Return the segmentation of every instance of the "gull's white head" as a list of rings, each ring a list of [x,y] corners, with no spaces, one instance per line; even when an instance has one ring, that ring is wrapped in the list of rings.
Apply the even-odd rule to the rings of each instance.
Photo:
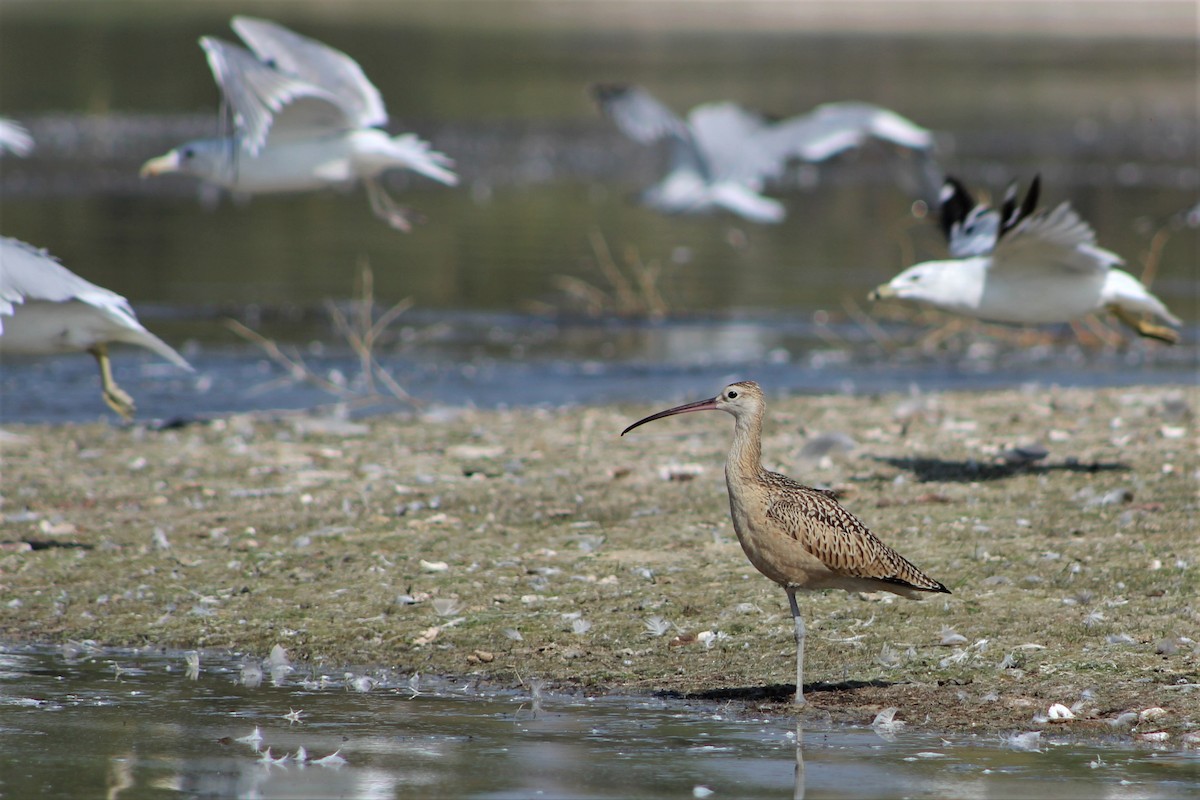
[[[967,258],[958,260],[922,262],[906,269],[887,283],[879,286],[868,297],[872,300],[894,299],[931,305],[945,310],[967,313],[977,305],[984,280],[984,258]]]
[[[197,140],[183,144],[163,155],[149,160],[143,164],[139,174],[144,177],[173,173],[189,175],[199,178],[216,182],[220,182],[225,174],[229,172],[232,161],[230,143],[226,140]]]

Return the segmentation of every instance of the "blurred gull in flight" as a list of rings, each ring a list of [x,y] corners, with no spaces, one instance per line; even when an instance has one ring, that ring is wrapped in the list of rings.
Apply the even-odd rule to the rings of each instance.
[[[175,172],[192,175],[235,193],[254,194],[303,191],[364,181],[373,212],[398,230],[411,230],[409,215],[385,191],[378,178],[388,169],[407,168],[447,185],[456,185],[459,179],[450,169],[452,161],[413,133],[392,137],[380,128],[389,120],[380,95],[353,59],[339,51],[268,21],[237,15],[231,25],[251,50],[209,36],[199,39],[233,122],[233,136],[189,142],[143,165],[142,176]]]
[[[1035,178],[1024,201],[1018,205],[1016,188],[1011,186],[999,210],[976,204],[954,178],[946,178],[940,221],[949,241],[952,259],[915,264],[872,292],[871,299],[892,298],[926,304],[950,312],[989,321],[1020,324],[1062,323],[1105,309],[1143,336],[1174,344],[1178,339],[1177,331],[1146,319],[1147,314],[1178,327],[1181,323],[1138,279],[1115,266],[1123,263],[1119,256],[1098,246],[1093,229],[1065,202],[1050,211],[1035,212],[1039,183]]]
[[[650,207],[669,213],[703,213],[722,208],[758,223],[779,223],[786,216],[782,203],[760,194],[766,180],[780,177],[791,158],[818,163],[875,137],[924,154],[933,147],[931,132],[884,108],[856,101],[824,104],[807,114],[776,122],[728,102],[701,104],[690,111],[686,122],[642,88],[634,86],[596,85],[591,91],[602,109],[625,135],[642,145],[669,139],[671,166],[664,180],[644,192],[642,199]]]
[[[142,326],[124,297],[87,281],[68,270],[45,251],[12,238],[0,237],[0,354],[21,354],[38,355],[85,351],[93,354],[100,367],[103,397],[110,407],[126,419],[131,418],[135,409],[134,400],[116,384],[112,376],[107,347],[111,343],[125,343],[145,347],[189,372],[193,369],[177,352]]]
[[[9,152],[22,157],[27,155],[33,150],[34,142],[27,129],[13,120],[0,116],[0,154]]]

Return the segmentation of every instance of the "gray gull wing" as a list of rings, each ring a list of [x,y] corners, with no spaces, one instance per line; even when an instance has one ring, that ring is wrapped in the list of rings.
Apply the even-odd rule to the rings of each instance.
[[[242,147],[252,155],[258,154],[269,136],[316,135],[359,127],[338,98],[325,89],[284,73],[259,60],[246,49],[213,37],[201,37],[200,42],[221,92],[232,113],[235,127],[241,139]]]
[[[642,144],[649,144],[664,138],[675,137],[686,140],[689,136],[687,126],[681,118],[641,87],[599,84],[592,87],[592,93],[603,112],[611,118],[621,132],[631,139]]]
[[[732,102],[717,102],[699,105],[689,113],[688,120],[696,147],[707,165],[713,180],[729,180],[757,185],[765,178],[775,176],[781,172],[788,157],[787,153],[772,145],[774,141],[768,133],[772,124],[762,115],[745,109]]]
[[[1051,211],[1039,213],[1024,219],[999,240],[993,252],[991,270],[1056,269],[1076,273],[1107,272],[1112,266],[1122,263],[1122,259],[1114,253],[1097,246],[1094,231],[1065,201]]]
[[[15,314],[15,307],[29,302],[66,303],[74,301],[86,304],[105,314],[131,335],[122,340],[146,347],[180,367],[190,371],[192,367],[172,348],[141,325],[127,300],[119,294],[91,283],[70,271],[46,251],[10,237],[0,237],[0,335],[2,335],[4,318]]]
[[[356,127],[373,127],[386,125],[388,117],[382,98],[378,90],[365,75],[359,64],[347,54],[267,20],[243,16],[234,16],[231,26],[259,59],[285,73],[325,90],[338,100]]]
[[[859,145],[868,138],[881,139],[912,150],[926,150],[932,147],[933,139],[930,131],[887,109],[871,104],[853,101],[822,104],[807,114],[785,120],[773,126],[771,134],[775,150],[812,162],[825,160],[845,150]]]
[[[927,130],[884,108],[860,102],[827,103],[806,114],[775,122],[731,103],[706,104],[693,109],[689,118],[698,147],[711,164],[714,175],[750,182],[778,176],[791,158],[812,162],[823,161],[843,151],[860,145],[868,138],[882,139],[913,150],[926,150],[932,146],[932,134]]]

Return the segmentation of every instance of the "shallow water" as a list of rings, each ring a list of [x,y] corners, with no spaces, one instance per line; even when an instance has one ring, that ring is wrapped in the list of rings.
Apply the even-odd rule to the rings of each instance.
[[[885,736],[863,727],[833,727],[817,713],[806,716],[798,754],[794,718],[762,716],[745,707],[642,697],[594,697],[483,689],[465,681],[423,680],[384,671],[293,669],[282,661],[203,653],[196,673],[190,673],[183,652],[100,650],[74,645],[62,648],[2,647],[0,655],[0,796],[59,798],[95,796],[106,790],[108,798],[197,797],[318,798],[452,797],[505,798],[701,797],[776,798],[901,798],[1046,797],[1047,781],[1055,781],[1054,795],[1063,798],[1184,798],[1200,790],[1200,764],[1194,754],[1127,746],[1040,741],[1023,750],[999,737],[937,736],[899,731]],[[316,762],[336,751],[345,763]],[[257,729],[261,741],[245,741]],[[308,761],[296,760],[302,746]]]
[[[492,408],[686,400],[704,396],[732,380],[755,378],[773,393],[840,394],[964,390],[1061,385],[1088,386],[1195,384],[1198,351],[1192,343],[1172,348],[1135,344],[1124,350],[1093,350],[1064,341],[1027,347],[1001,341],[974,342],[949,352],[924,354],[912,348],[890,353],[853,326],[823,326],[818,336],[812,325],[779,318],[680,321],[652,324],[589,321],[559,322],[509,315],[426,315],[410,328],[418,341],[379,348],[378,361],[423,408],[446,406]],[[122,350],[114,359],[115,378],[137,399],[139,420],[164,422],[203,419],[229,413],[310,408],[338,403],[338,397],[291,375],[256,349],[194,344],[183,351],[198,371],[188,375],[142,351]],[[66,422],[115,418],[99,399],[97,368],[92,358],[83,354],[50,359],[8,359],[0,372],[0,423]],[[293,348],[315,375],[344,381],[349,390],[362,391],[360,363],[345,347],[309,345]],[[383,399],[348,406],[350,414],[378,413],[410,407]]]

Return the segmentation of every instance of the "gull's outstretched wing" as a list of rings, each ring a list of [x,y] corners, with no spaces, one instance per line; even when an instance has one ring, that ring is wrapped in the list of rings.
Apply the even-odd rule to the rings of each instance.
[[[245,48],[211,37],[201,37],[200,44],[205,52],[216,81],[229,108],[243,148],[253,156],[266,144],[268,136],[317,135],[359,126],[338,99],[327,90],[282,72],[259,60]]]
[[[1039,213],[1025,218],[999,239],[993,253],[991,271],[1023,269],[1056,270],[1080,274],[1104,272],[1123,261],[1119,256],[1096,245],[1094,230],[1065,202],[1051,211]]]
[[[938,196],[939,225],[948,242],[951,238],[956,225],[961,226],[976,207],[976,203],[969,191],[959,180],[952,176],[946,175]]]
[[[591,87],[591,93],[603,113],[609,117],[624,135],[641,144],[649,144],[665,139],[670,141],[670,172],[693,172],[705,179],[710,177],[711,169],[706,157],[701,155],[700,148],[693,136],[694,130],[673,112],[641,87],[612,84],[596,84]]]
[[[692,109],[688,117],[694,143],[706,164],[712,180],[731,180],[746,183],[757,187],[763,179],[777,176],[785,165],[788,155],[779,148],[769,133],[772,129],[769,120],[762,115],[745,109],[731,102],[705,103]]]
[[[1023,200],[1018,207],[1019,186],[1015,181],[1008,187],[1000,210],[1001,224],[999,233],[1001,237],[1014,228],[1023,220],[1031,216],[1036,209],[1040,193],[1040,175],[1035,175]]]
[[[598,84],[591,87],[591,93],[603,112],[612,119],[620,131],[631,139],[642,144],[648,144],[663,138],[676,137],[686,140],[689,136],[686,123],[642,87],[610,84]]]
[[[712,165],[713,174],[751,182],[778,176],[789,160],[796,158],[811,162],[823,161],[843,151],[860,145],[869,138],[883,139],[913,150],[925,151],[932,146],[932,136],[929,131],[886,109],[865,103],[844,102],[821,105],[811,113],[776,122],[731,103],[705,104],[694,109],[689,118],[698,147]]]
[[[133,312],[123,297],[111,291],[88,282],[61,265],[57,259],[46,251],[10,237],[0,237],[0,331],[2,331],[2,317],[13,314],[14,306],[29,301],[64,302],[76,300],[132,318]]]
[[[57,259],[44,250],[10,237],[0,237],[0,335],[3,335],[3,318],[14,314],[16,306],[30,302],[63,303],[75,301],[87,304],[104,314],[123,331],[120,340],[146,347],[180,367],[191,371],[192,367],[173,349],[141,326],[127,300],[119,294],[91,283],[62,266]]]
[[[354,127],[372,127],[386,125],[388,117],[381,95],[354,59],[340,51],[267,20],[243,16],[234,16],[231,26],[260,60],[284,73],[327,91],[341,104]]]
[[[868,138],[881,139],[912,150],[927,150],[933,145],[933,138],[930,131],[885,108],[866,103],[849,101],[821,105],[808,114],[788,119],[772,126],[771,137],[773,148],[780,152],[812,162],[825,160],[845,150],[859,145]]]
[[[32,151],[34,144],[34,140],[25,127],[8,118],[0,117],[0,153],[7,151],[22,157]]]
[[[995,247],[1001,228],[1001,213],[984,203],[977,203],[962,183],[952,176],[946,176],[939,198],[939,224],[947,240],[949,253],[954,258],[966,258],[990,254]]]

